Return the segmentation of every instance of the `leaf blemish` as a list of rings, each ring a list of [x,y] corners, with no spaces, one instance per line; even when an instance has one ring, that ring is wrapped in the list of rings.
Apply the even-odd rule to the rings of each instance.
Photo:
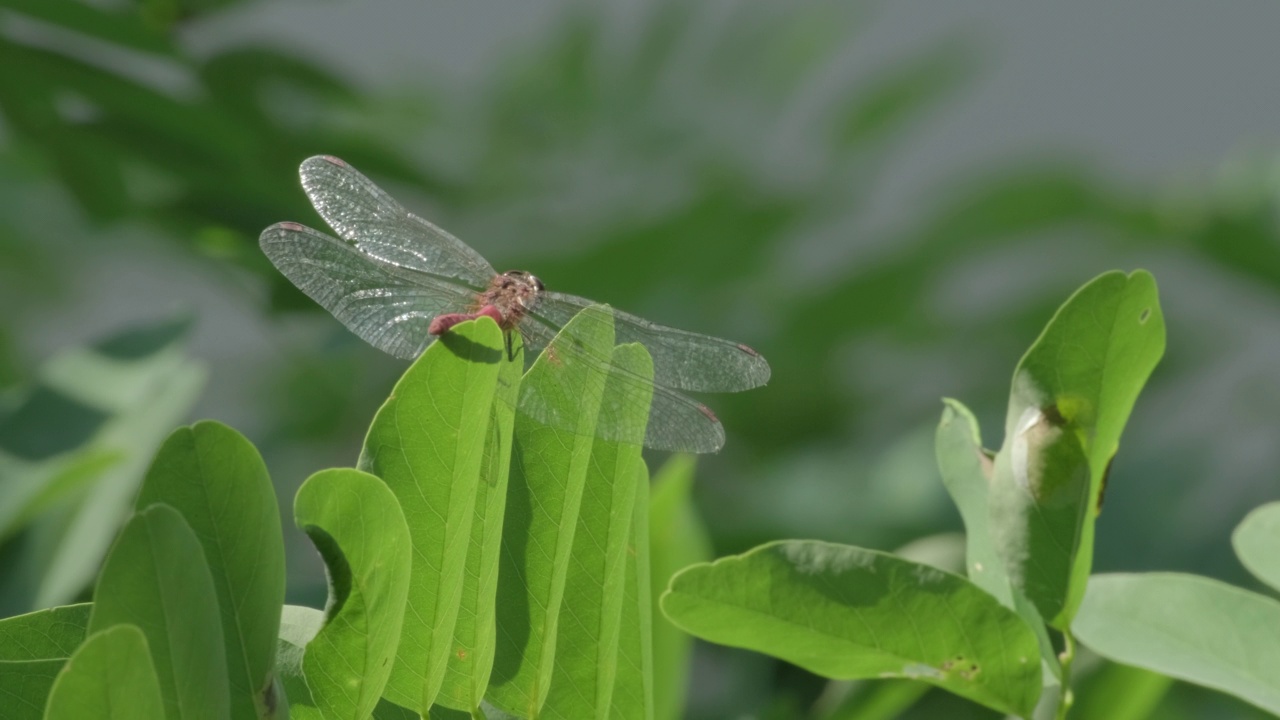
[[[1145,308],[1140,312],[1138,320],[1139,324],[1145,324],[1151,316],[1151,308],[1147,307],[1149,308]]]

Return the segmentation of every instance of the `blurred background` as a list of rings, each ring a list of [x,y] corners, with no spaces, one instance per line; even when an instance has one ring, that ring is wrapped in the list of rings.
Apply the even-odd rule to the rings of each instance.
[[[176,424],[211,417],[235,426],[263,449],[287,517],[293,491],[314,469],[354,463],[366,425],[405,365],[364,345],[279,276],[257,249],[258,232],[280,219],[323,227],[297,184],[297,163],[313,153],[342,156],[415,211],[457,234],[499,267],[533,270],[552,288],[590,297],[669,325],[741,340],[762,351],[774,368],[769,386],[746,394],[707,398],[728,429],[725,451],[699,460],[696,498],[717,555],[783,537],[818,538],[886,549],[961,526],[934,467],[933,434],[945,395],[963,400],[981,419],[986,446],[1000,447],[1009,378],[1020,355],[1074,289],[1105,269],[1149,268],[1160,282],[1169,338],[1167,354],[1138,403],[1114,466],[1098,531],[1096,571],[1188,570],[1255,587],[1230,553],[1229,532],[1251,507],[1280,497],[1280,83],[1280,6],[1272,2],[965,2],[492,2],[216,0],[0,0],[0,578],[0,617],[80,598],[112,536],[155,447]],[[699,645],[687,717],[809,717],[826,684],[801,671],[750,653]],[[1176,685],[1151,717],[1256,718],[1256,711],[1220,695]],[[309,545],[287,519],[291,602],[323,602],[323,573]],[[902,717],[989,717],[975,707],[934,691]]]

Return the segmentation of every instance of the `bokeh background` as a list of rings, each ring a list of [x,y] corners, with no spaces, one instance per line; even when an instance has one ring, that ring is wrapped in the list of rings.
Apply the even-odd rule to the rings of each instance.
[[[174,424],[209,417],[234,425],[262,448],[284,505],[310,471],[354,462],[365,427],[404,365],[364,345],[284,281],[258,252],[257,232],[279,219],[321,225],[297,184],[296,165],[312,153],[340,155],[499,267],[534,270],[550,287],[594,298],[666,324],[733,338],[757,347],[774,366],[769,386],[743,395],[708,398],[729,432],[725,451],[699,460],[697,500],[717,555],[781,537],[819,538],[885,549],[961,527],[933,465],[933,434],[944,395],[964,400],[980,417],[987,446],[1000,446],[1009,377],[1020,355],[1070,291],[1105,269],[1150,268],[1161,285],[1169,349],[1137,406],[1112,472],[1097,542],[1096,570],[1187,570],[1253,586],[1230,552],[1229,531],[1251,507],[1280,497],[1280,48],[1278,3],[1108,2],[823,3],[342,0],[0,0],[0,499],[27,466],[97,442],[117,455],[77,457],[111,466],[123,488]],[[88,566],[47,577],[84,537],[109,539],[129,494],[107,495],[90,516],[43,506],[41,522],[22,526],[0,508],[0,616],[78,598]],[[759,655],[699,645],[688,717],[806,717],[825,688],[820,680]],[[1255,711],[1226,697],[1176,685],[1152,718],[1256,717]],[[324,577],[306,541],[289,524],[291,602],[318,602]],[[904,717],[989,717],[974,707],[934,692]]]

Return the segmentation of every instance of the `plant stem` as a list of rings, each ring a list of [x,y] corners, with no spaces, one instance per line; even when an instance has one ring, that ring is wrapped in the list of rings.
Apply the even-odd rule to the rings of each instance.
[[[1073,694],[1071,690],[1070,672],[1076,649],[1074,637],[1069,628],[1063,630],[1064,648],[1059,657],[1061,668],[1061,692],[1056,719],[1061,720],[1066,720],[1068,713],[1073,702]]]

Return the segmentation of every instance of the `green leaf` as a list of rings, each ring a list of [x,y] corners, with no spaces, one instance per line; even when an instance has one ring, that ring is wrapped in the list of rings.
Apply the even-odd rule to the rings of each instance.
[[[219,423],[207,421],[174,431],[166,440],[147,473],[135,505],[140,510],[159,502],[176,509],[200,539],[217,590],[228,668],[233,718],[256,718],[266,714],[272,684],[278,628],[285,587],[285,568],[283,539],[274,488],[259,453],[249,441],[233,429]]]
[[[1108,466],[1118,447],[1120,435],[1140,391],[1164,351],[1165,331],[1154,279],[1143,270],[1127,276],[1119,272],[1105,273],[1078,290],[1059,310],[1015,370],[1005,429],[1005,443],[996,459],[990,499],[990,523],[996,547],[1012,580],[1053,627],[1065,628],[1079,605],[1091,567],[1095,520]]]
[[[652,596],[649,513],[650,505],[648,468],[641,463],[636,465],[636,476],[632,483],[635,495],[632,505],[631,533],[625,557],[625,581],[615,687],[612,702],[611,717],[653,719],[655,706],[654,681],[654,600]]]
[[[714,642],[765,652],[831,679],[906,677],[923,680],[1002,712],[1025,716],[1031,712],[1042,689],[1037,637],[1020,617],[982,589],[960,577],[885,553],[815,541],[782,541],[761,546],[743,554],[688,568],[676,575],[661,602],[667,617],[690,633]]]
[[[683,717],[691,670],[693,637],[674,625],[661,614],[659,600],[678,571],[693,564],[709,561],[713,556],[710,540],[692,499],[692,492],[696,459],[690,455],[675,455],[661,468],[654,478],[651,498],[648,503],[647,541],[652,575],[648,611],[652,628],[653,716],[661,720],[676,720]]]
[[[164,720],[165,716],[159,683],[145,637],[140,629],[132,625],[120,624],[91,635],[69,660],[54,683],[44,717],[48,720],[80,720],[87,718],[106,720]]]
[[[397,497],[409,527],[413,545],[411,582],[399,650],[385,694],[390,701],[425,713],[433,704],[443,681],[460,602],[485,443],[501,360],[505,355],[502,333],[490,318],[458,325],[429,347],[403,376],[375,418],[366,438],[358,467],[380,477]]]
[[[960,512],[966,529],[966,573],[970,580],[998,599],[1003,604],[1019,613],[1036,634],[1040,644],[1042,660],[1048,672],[1042,675],[1047,687],[1060,688],[1061,665],[1043,620],[1034,605],[1018,590],[1013,587],[993,541],[990,523],[988,490],[994,468],[988,452],[983,448],[977,422],[967,407],[955,400],[944,399],[945,406],[936,437],[936,454],[943,483]]]
[[[1077,638],[1095,652],[1114,661],[1143,668],[1235,695],[1272,713],[1280,713],[1280,601],[1204,577],[1172,573],[1098,575],[1090,580],[1087,594],[1071,627]]]
[[[1242,563],[1260,580],[1275,589],[1280,591],[1280,502],[1273,502],[1257,508],[1250,512],[1233,533],[1232,542],[1235,550]]]
[[[0,707],[5,708],[6,720],[37,720],[42,717],[47,696],[59,672],[86,636],[91,605],[86,603],[43,610],[0,620]]]
[[[302,669],[313,706],[292,702],[292,717],[367,719],[379,701],[390,674],[401,635],[410,583],[411,536],[396,498],[381,480],[359,470],[342,468],[319,471],[304,482],[295,499],[294,513],[297,525],[307,533],[325,560],[330,581],[330,594],[324,625],[308,639],[307,614],[292,614],[290,632],[295,642],[305,642]]]
[[[189,720],[203,719],[222,720],[229,717],[229,697],[226,660],[215,586],[199,540],[177,510],[159,503],[135,514],[121,531],[106,560],[94,592],[94,601],[89,623],[90,634],[121,624],[133,624],[144,632],[160,683],[167,718]]]
[[[618,676],[620,637],[627,578],[627,550],[634,552],[632,526],[637,482],[647,482],[647,470],[641,455],[651,393],[634,393],[619,385],[630,381],[621,373],[653,380],[653,363],[646,350],[639,343],[616,347],[603,396],[620,405],[609,410],[618,416],[616,427],[634,430],[634,435],[615,442],[597,438],[592,447],[564,589],[570,600],[558,626],[555,662],[548,696],[541,713],[543,717],[572,719],[624,717],[610,708]],[[636,688],[635,696],[645,698],[644,688]]]
[[[0,0],[0,7],[5,7],[38,19],[95,37],[113,44],[127,46],[132,49],[164,55],[176,55],[175,48],[170,37],[143,23],[137,13],[130,11],[109,11],[89,3],[75,2],[48,3],[41,0]]]
[[[436,704],[468,712],[480,707],[491,675],[496,647],[496,600],[498,573],[511,456],[513,427],[523,368],[523,349],[520,334],[512,333],[512,356],[503,359],[499,372],[476,496],[475,513],[464,575],[460,605],[445,676]]]
[[[936,434],[936,455],[943,483],[962,516],[966,532],[966,572],[970,580],[997,598],[1007,607],[1013,607],[1013,593],[1003,564],[992,541],[988,518],[988,487],[993,470],[992,460],[983,448],[977,422],[967,407],[953,399],[944,399],[945,408]]]
[[[553,668],[558,625],[573,538],[593,443],[593,437],[608,369],[588,358],[610,358],[614,340],[611,310],[606,306],[591,306],[574,317],[540,355],[522,381],[521,408],[528,397],[540,399],[539,417],[556,419],[555,425],[542,424],[523,412],[516,416],[511,470],[505,514],[497,598],[497,649],[487,700],[500,709],[524,717],[537,717],[547,696]],[[568,343],[581,344],[585,353],[556,353],[556,348]]]

